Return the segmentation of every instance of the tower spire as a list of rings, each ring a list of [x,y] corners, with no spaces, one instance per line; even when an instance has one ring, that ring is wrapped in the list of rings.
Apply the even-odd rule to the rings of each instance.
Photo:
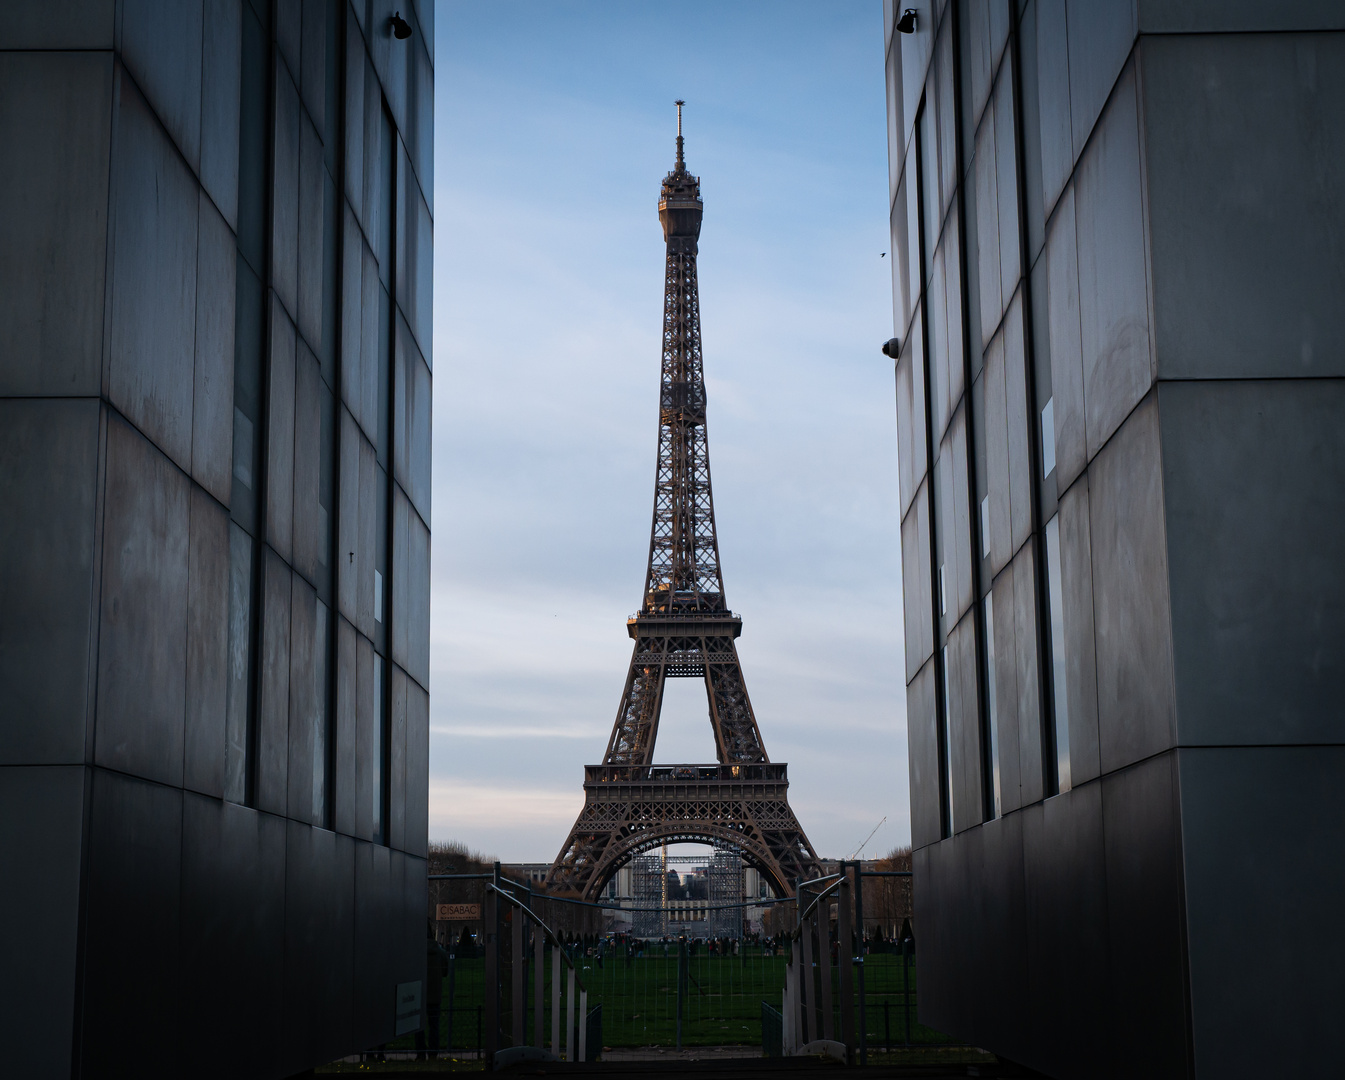
[[[678,117],[677,122],[677,153],[675,171],[681,172],[685,171],[684,150],[684,143],[682,129],[682,109],[685,103],[683,99],[678,99],[675,103],[677,110]]]

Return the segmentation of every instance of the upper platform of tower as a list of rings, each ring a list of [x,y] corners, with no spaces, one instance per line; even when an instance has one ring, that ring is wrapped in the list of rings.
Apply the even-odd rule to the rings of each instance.
[[[679,100],[676,104],[678,108],[677,154],[674,169],[667,174],[662,183],[659,204],[659,215],[669,251],[696,254],[703,211],[703,204],[700,194],[699,178],[689,173],[685,166],[681,116],[683,102]]]

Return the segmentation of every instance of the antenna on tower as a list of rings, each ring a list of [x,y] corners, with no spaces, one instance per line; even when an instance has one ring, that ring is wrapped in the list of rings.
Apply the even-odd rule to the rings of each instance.
[[[675,101],[678,117],[677,140],[677,154],[676,167],[677,171],[684,171],[685,167],[683,150],[684,144],[682,130],[682,109],[685,103],[681,98]]]

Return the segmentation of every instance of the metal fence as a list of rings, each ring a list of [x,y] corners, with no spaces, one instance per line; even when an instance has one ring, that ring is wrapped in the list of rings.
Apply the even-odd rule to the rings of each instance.
[[[761,1024],[763,1056],[770,1057],[783,1057],[783,1015],[764,1000],[761,1004]]]
[[[866,879],[905,877],[903,872],[861,871],[859,864],[842,864],[840,873],[796,885],[800,902],[782,901],[794,930],[773,939],[643,940],[621,935],[558,933],[537,914],[571,905],[590,909],[573,922],[593,924],[601,907],[537,894],[498,875],[472,875],[470,886],[483,900],[478,938],[454,941],[436,1033],[426,1030],[414,1044],[492,1063],[506,1049],[512,1060],[522,1050],[572,1060],[597,1058],[604,1047],[727,1045],[761,1046],[767,1055],[788,1055],[824,1038],[840,1045],[849,1061],[864,1064],[870,1050],[954,1044],[952,1039],[918,1024],[916,975],[909,931],[901,944],[859,940]]]

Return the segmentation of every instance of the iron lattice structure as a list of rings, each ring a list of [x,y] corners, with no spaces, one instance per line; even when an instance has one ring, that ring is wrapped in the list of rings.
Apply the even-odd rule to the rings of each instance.
[[[787,801],[786,765],[769,762],[748,696],[736,648],[742,620],[726,606],[715,526],[708,450],[696,265],[703,206],[698,178],[685,169],[679,101],[676,165],[663,181],[658,211],[667,246],[656,483],[647,579],[640,611],[626,623],[635,648],[603,765],[586,767],[584,807],[548,875],[547,887],[595,900],[610,877],[633,857],[661,843],[682,840],[705,841],[735,850],[767,877],[778,896],[793,896],[795,878],[817,876],[818,859]],[[668,677],[697,677],[705,680],[718,765],[654,766],[653,757],[665,682]]]

